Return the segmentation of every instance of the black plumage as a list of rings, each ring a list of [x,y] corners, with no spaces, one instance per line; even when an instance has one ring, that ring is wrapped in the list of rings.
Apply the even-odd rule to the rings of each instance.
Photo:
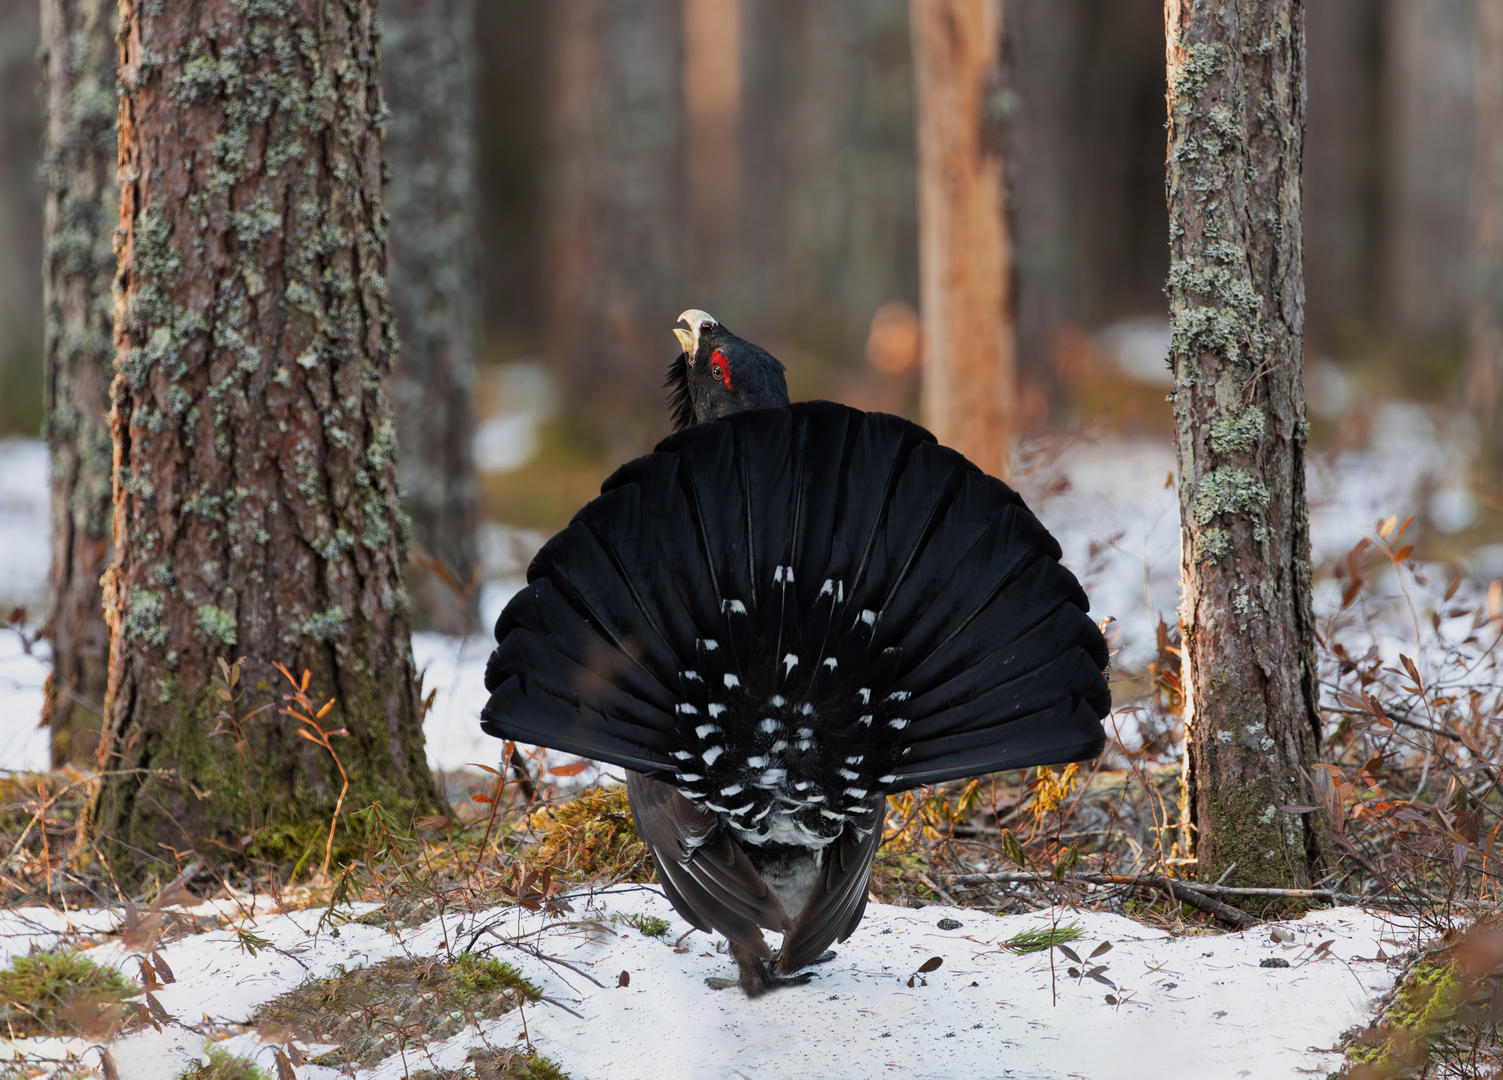
[[[795,972],[859,924],[888,794],[957,777],[1094,757],[1105,742],[1100,720],[1109,707],[1106,648],[1077,580],[1059,562],[1060,548],[1014,492],[907,420],[822,402],[722,411],[693,381],[697,362],[721,389],[782,384],[714,323],[714,342],[694,335],[681,359],[686,419],[718,414],[724,419],[690,425],[608,478],[601,491],[534,559],[525,589],[504,609],[488,669],[483,728],[492,735],[545,745],[626,767],[632,811],[671,901],[690,923],[728,936],[748,994],[776,983],[759,927],[786,934],[776,970]]]

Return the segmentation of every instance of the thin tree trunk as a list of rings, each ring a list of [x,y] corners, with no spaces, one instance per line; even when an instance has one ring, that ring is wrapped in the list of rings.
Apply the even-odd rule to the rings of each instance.
[[[1477,0],[1475,46],[1475,123],[1472,201],[1472,252],[1473,274],[1467,362],[1467,399],[1480,426],[1483,446],[1479,461],[1485,474],[1495,483],[1503,476],[1503,348],[1503,0]]]
[[[1477,0],[1397,0],[1384,4],[1384,86],[1386,93],[1383,138],[1385,150],[1385,250],[1382,308],[1388,328],[1423,348],[1456,348],[1463,343],[1468,306],[1469,192],[1472,177],[1474,13]]]
[[[477,560],[477,499],[471,447],[477,296],[473,110],[474,90],[474,0],[386,0],[382,5],[382,80],[391,114],[385,143],[391,178],[386,200],[390,221],[390,292],[401,346],[392,380],[401,450],[399,478],[404,504],[411,518],[417,565],[408,567],[416,626],[455,634],[467,632],[478,618],[478,589],[464,595],[455,588],[470,585]]]
[[[139,860],[238,850],[253,833],[255,854],[278,861],[296,859],[321,832],[341,793],[341,773],[327,749],[295,736],[302,725],[272,708],[234,728],[209,680],[221,658],[247,657],[240,712],[281,701],[288,688],[272,663],[311,673],[310,697],[338,701],[321,726],[349,732],[332,740],[351,785],[347,809],[378,801],[393,811],[435,808],[437,798],[426,762],[408,631],[390,372],[395,343],[387,292],[377,25],[374,0],[265,0],[252,8],[227,0],[195,6],[124,0],[121,11],[120,220],[113,410],[116,562],[107,575],[105,598],[114,638],[101,765],[110,770],[153,770],[104,780],[92,823],[114,850]]]
[[[906,0],[763,0],[743,6],[745,91],[741,125],[744,167],[737,273],[720,300],[738,332],[787,357],[818,357],[830,362],[832,372],[862,357],[875,311],[894,300],[916,305],[918,296],[912,53]]]
[[[1305,102],[1303,0],[1252,0],[1235,7],[1166,0],[1168,61],[1171,348],[1182,520],[1182,613],[1186,738],[1186,806],[1201,880],[1215,880],[1235,862],[1231,883],[1248,886],[1306,885],[1320,856],[1311,816],[1290,816],[1280,807],[1311,802],[1305,777],[1319,740],[1308,523],[1305,493],[1300,180]]]
[[[550,198],[549,357],[580,417],[591,416],[619,453],[635,452],[665,425],[660,384],[674,350],[670,329],[680,310],[701,305],[687,292],[696,241],[686,209],[683,15],[678,0],[558,0],[550,5],[553,47]]]
[[[1006,227],[999,103],[1002,14],[1000,0],[910,0],[916,88],[919,159],[920,284],[923,362],[922,419],[942,442],[958,450],[988,473],[1006,478],[1016,394],[1010,284],[1010,243]]]
[[[43,279],[46,328],[44,343],[47,439],[52,457],[51,559],[46,634],[52,647],[53,669],[44,698],[43,721],[51,728],[52,766],[91,759],[97,750],[108,671],[109,630],[104,621],[99,578],[111,561],[111,441],[108,414],[114,355],[111,312],[115,260],[111,242],[118,215],[115,72],[115,0],[42,0],[42,60],[47,120],[42,178],[45,189]]]

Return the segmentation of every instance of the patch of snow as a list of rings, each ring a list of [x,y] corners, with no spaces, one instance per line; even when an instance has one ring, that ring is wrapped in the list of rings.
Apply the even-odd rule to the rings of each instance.
[[[45,442],[32,439],[12,438],[0,440],[0,606],[22,605],[39,606],[45,602],[49,552],[48,539],[50,527],[49,455]]]
[[[529,412],[505,413],[485,421],[478,426],[474,434],[472,450],[476,468],[483,472],[496,472],[513,470],[525,465],[535,457],[539,448],[537,415]]]
[[[0,769],[18,771],[36,771],[50,768],[50,742],[48,730],[38,727],[43,701],[43,688],[50,669],[48,644],[44,641],[36,642],[30,655],[24,650],[19,634],[0,629]]]
[[[383,929],[345,922],[337,936],[314,933],[320,911],[258,916],[245,925],[273,945],[250,957],[227,928],[182,939],[160,949],[178,980],[155,994],[177,1023],[119,1038],[110,1049],[123,1075],[136,1080],[168,1080],[204,1051],[204,1041],[185,1024],[243,1021],[259,1006],[308,978],[398,955],[433,956],[473,937],[583,1019],[545,1001],[426,1046],[357,1073],[358,1080],[396,1080],[405,1070],[458,1068],[477,1042],[514,1046],[524,1024],[534,1046],[575,1077],[663,1078],[720,1076],[864,1078],[887,1074],[926,1078],[969,1076],[1112,1080],[1188,1076],[1211,1080],[1327,1073],[1340,1063],[1332,1048],[1341,1031],[1368,1018],[1374,998],[1393,983],[1392,957],[1413,932],[1383,916],[1348,908],[1316,912],[1285,926],[1293,940],[1275,944],[1268,925],[1237,934],[1175,937],[1115,915],[1060,909],[1001,917],[970,909],[869,905],[863,923],[808,985],[748,1000],[737,990],[709,990],[704,978],[734,976],[734,966],[708,936],[692,932],[654,888],[599,892],[564,921],[514,908],[444,917],[396,937]],[[1068,976],[1069,961],[1058,952],[1017,956],[1000,945],[1018,933],[1074,923],[1083,934],[1072,946],[1082,957],[1108,941],[1114,947],[1094,960],[1114,986]],[[30,1039],[0,1044],[0,1054],[83,1052],[81,1039]],[[138,962],[115,941],[94,947],[90,957],[137,977]],[[664,917],[671,927],[664,938],[647,938],[613,917],[633,914]],[[253,1031],[219,1044],[228,1052],[271,1063],[268,1049]],[[0,914],[0,942],[18,916]],[[917,968],[935,955],[943,964],[923,976]],[[959,930],[938,930],[944,916],[959,920]],[[1258,966],[1273,956],[1289,962],[1283,969]],[[336,1076],[311,1065],[299,1076]]]
[[[1173,375],[1168,362],[1171,337],[1169,321],[1160,315],[1148,315],[1121,320],[1102,329],[1096,336],[1097,344],[1104,357],[1130,378],[1150,384],[1173,385]]]
[[[460,638],[431,633],[413,634],[413,654],[419,671],[423,673],[423,694],[436,689],[433,705],[424,721],[424,734],[429,765],[436,770],[453,773],[477,764],[505,771],[501,756],[505,743],[482,732],[478,717],[489,696],[484,684],[485,666],[495,641],[487,634]],[[585,760],[570,754],[519,744],[534,777],[542,770],[570,766]],[[588,761],[584,771],[574,776],[545,778],[564,791],[593,784],[607,775],[607,767]]]

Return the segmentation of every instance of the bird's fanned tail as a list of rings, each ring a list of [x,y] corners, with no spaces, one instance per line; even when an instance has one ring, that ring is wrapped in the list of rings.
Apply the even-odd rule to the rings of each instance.
[[[610,477],[595,500],[541,550],[528,571],[529,586],[507,606],[496,627],[498,647],[488,666],[483,726],[490,734],[554,747],[656,776],[747,832],[785,822],[768,841],[832,842],[848,822],[863,835],[871,830],[874,796],[961,776],[1093,757],[1105,742],[1100,720],[1109,708],[1106,647],[1077,580],[1059,562],[1060,548],[1014,492],[901,418],[816,402],[742,413],[678,432]]]

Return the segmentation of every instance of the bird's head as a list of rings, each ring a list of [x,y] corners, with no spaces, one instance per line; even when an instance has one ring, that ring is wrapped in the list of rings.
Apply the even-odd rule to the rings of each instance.
[[[789,400],[783,364],[768,352],[730,333],[717,320],[701,310],[689,309],[678,317],[689,329],[673,328],[683,351],[671,367],[666,385],[672,390],[670,401],[675,431],[694,424],[715,420],[740,411],[788,405]]]

